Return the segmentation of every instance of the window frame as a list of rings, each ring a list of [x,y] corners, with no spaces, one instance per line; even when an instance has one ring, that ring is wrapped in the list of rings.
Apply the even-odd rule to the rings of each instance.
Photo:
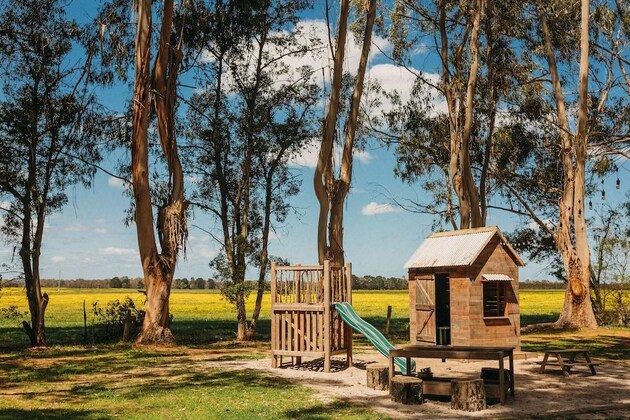
[[[497,319],[508,318],[507,312],[508,308],[507,295],[507,290],[508,286],[512,282],[497,280],[484,280],[482,283],[482,317],[485,319]],[[496,287],[494,295],[496,302],[491,303],[496,303],[496,314],[489,314],[487,311],[487,307],[491,302],[487,301],[490,297],[487,297],[486,284],[489,286],[492,284]],[[501,306],[504,308],[501,314]]]

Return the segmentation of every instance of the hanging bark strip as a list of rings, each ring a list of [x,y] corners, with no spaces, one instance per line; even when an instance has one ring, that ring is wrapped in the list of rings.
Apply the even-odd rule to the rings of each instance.
[[[141,332],[137,339],[137,344],[170,343],[174,341],[169,324],[169,306],[170,290],[178,254],[187,237],[186,204],[184,197],[183,175],[174,133],[174,119],[176,92],[176,81],[182,53],[170,45],[173,15],[173,0],[165,0],[160,34],[159,47],[153,74],[155,90],[155,104],[158,123],[158,132],[169,175],[169,198],[158,210],[157,228],[162,252],[158,252],[155,236],[149,179],[148,153],[148,117],[151,105],[150,84],[151,25],[152,21],[151,0],[139,0],[135,58],[136,68],[133,114],[132,169],[133,190],[136,207],[135,218],[139,250],[147,292],[146,314]]]

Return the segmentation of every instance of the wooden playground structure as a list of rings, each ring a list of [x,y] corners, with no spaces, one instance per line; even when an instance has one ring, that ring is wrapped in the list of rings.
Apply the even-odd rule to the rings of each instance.
[[[278,266],[272,262],[271,271],[271,313],[272,368],[281,367],[283,363],[283,357],[291,357],[291,364],[301,365],[302,357],[324,358],[324,372],[330,372],[332,355],[346,354],[348,367],[352,365],[352,330],[341,318],[334,308],[334,304],[344,302],[352,303],[352,270],[350,262],[344,266],[333,266],[326,260],[323,265],[309,266]]]

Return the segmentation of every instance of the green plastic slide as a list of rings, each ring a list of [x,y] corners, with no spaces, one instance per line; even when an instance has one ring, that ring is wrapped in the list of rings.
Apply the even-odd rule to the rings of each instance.
[[[334,304],[334,307],[344,321],[356,331],[364,335],[374,346],[380,353],[389,358],[389,351],[395,348],[383,335],[380,331],[357,315],[353,307],[347,302],[340,303]],[[415,371],[415,363],[412,359],[409,372],[407,370],[406,358],[394,358],[395,363],[403,373],[409,373]]]

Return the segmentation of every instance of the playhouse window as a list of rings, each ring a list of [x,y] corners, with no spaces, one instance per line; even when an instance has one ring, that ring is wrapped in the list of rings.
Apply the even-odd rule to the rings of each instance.
[[[483,303],[484,317],[501,317],[505,316],[506,300],[506,287],[510,282],[498,281],[483,281]]]

